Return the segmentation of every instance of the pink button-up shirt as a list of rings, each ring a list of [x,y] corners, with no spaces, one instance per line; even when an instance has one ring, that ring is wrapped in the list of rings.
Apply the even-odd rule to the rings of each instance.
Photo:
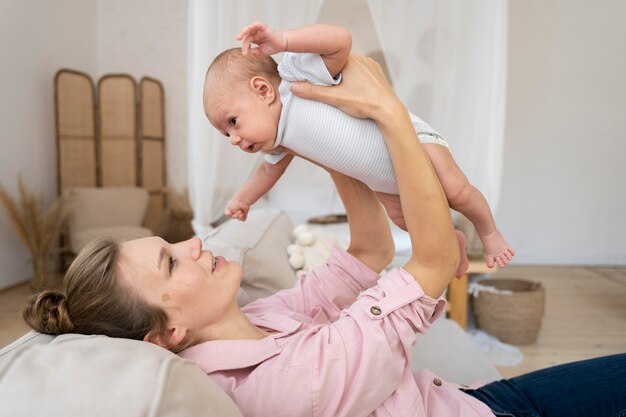
[[[424,333],[444,310],[446,300],[429,298],[409,273],[399,267],[381,277],[353,256],[335,246],[328,262],[298,280],[294,287],[249,304],[242,309],[254,325],[278,332],[259,340],[220,340],[204,342],[182,351],[180,355],[195,362],[225,390],[245,416],[267,417],[320,416],[328,417],[349,416],[361,417],[370,416],[473,416],[494,417],[489,408],[483,403],[459,390],[461,386],[443,381],[427,369],[412,373],[409,359],[416,332]]]

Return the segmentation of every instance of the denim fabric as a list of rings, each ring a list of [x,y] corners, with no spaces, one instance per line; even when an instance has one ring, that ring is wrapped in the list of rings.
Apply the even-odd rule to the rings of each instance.
[[[467,393],[488,405],[496,416],[519,417],[626,417],[626,353],[571,363],[548,368],[510,379],[493,382],[475,390],[462,390]]]

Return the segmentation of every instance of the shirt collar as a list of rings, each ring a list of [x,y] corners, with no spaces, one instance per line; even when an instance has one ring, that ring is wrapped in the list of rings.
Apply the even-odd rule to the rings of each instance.
[[[240,369],[256,365],[280,353],[281,349],[275,340],[287,336],[298,330],[301,325],[298,321],[278,314],[269,313],[261,316],[247,316],[253,324],[278,331],[262,339],[212,340],[195,345],[179,352],[179,356],[193,361],[207,374],[220,371]]]

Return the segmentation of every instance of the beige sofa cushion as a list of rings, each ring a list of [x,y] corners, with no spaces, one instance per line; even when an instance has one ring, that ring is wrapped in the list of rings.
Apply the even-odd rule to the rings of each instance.
[[[147,190],[136,187],[106,187],[102,188],[84,187],[78,187],[67,190],[67,194],[72,208],[69,222],[71,230],[79,230],[96,227],[119,226],[142,226],[148,204],[149,196]]]
[[[149,200],[149,195],[146,189],[135,187],[106,187],[102,188],[88,187],[78,187],[66,190],[65,195],[71,208],[69,219],[70,244],[73,252],[77,253],[92,239],[103,237],[113,238],[121,241],[153,235],[150,230],[142,227]]]
[[[295,272],[289,264],[286,249],[288,245],[292,243],[292,234],[293,224],[287,215],[280,210],[263,208],[250,211],[247,221],[229,220],[210,232],[205,236],[201,236],[203,243],[203,247],[225,257],[230,260],[236,260],[242,264],[244,271],[241,290],[238,295],[238,305],[243,305],[258,298],[266,297],[282,289],[293,287],[296,278]]]
[[[193,416],[238,417],[242,416],[230,398],[206,375],[193,363],[155,345],[144,342],[100,336],[87,336],[70,334],[56,337],[48,344],[32,343],[32,333],[28,343],[15,346],[9,351],[0,353],[0,416],[107,416]]]

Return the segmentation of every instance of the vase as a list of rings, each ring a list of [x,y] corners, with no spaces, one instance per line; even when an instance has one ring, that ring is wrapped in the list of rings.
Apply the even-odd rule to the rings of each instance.
[[[36,293],[41,291],[47,288],[49,284],[48,280],[50,273],[50,256],[46,255],[37,255],[32,258],[33,266],[33,275],[30,286],[32,291]]]

